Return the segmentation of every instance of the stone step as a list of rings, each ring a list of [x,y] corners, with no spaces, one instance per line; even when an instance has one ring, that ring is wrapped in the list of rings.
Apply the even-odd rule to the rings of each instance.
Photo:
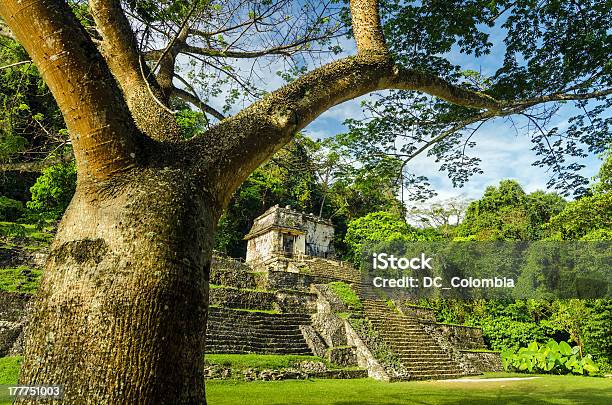
[[[447,353],[443,352],[428,353],[416,352],[408,352],[401,350],[393,350],[398,356],[402,356],[407,358],[411,358],[415,359],[420,358],[435,360],[444,359],[450,359],[450,357]]]
[[[207,351],[209,347],[211,348],[223,349],[236,348],[249,348],[266,351],[285,350],[297,350],[308,349],[308,346],[305,344],[297,345],[260,345],[247,343],[233,342],[210,342],[210,344],[207,343]]]
[[[269,319],[280,320],[287,319],[310,321],[310,314],[304,313],[271,313],[255,311],[246,311],[238,309],[224,308],[214,307],[209,309],[209,318],[220,317],[218,318],[226,319],[229,317],[233,317],[239,319],[247,319],[251,320],[258,319]]]
[[[450,357],[446,353],[441,351],[439,352],[413,352],[401,350],[393,350],[399,356],[403,356],[407,358],[427,358],[435,360],[442,358],[447,359]]]
[[[236,354],[247,353],[270,354],[301,354],[311,356],[313,352],[307,348],[292,348],[274,349],[260,348],[245,346],[221,346],[219,347],[215,347],[207,348],[207,353],[212,354]]]
[[[420,335],[416,334],[408,334],[400,332],[396,330],[388,330],[384,328],[377,328],[379,331],[384,332],[384,336],[390,340],[399,341],[407,340],[408,341],[418,341],[429,342],[434,344],[435,340],[430,336],[424,332]]]
[[[247,316],[232,314],[216,314],[208,317],[209,321],[223,321],[227,322],[231,321],[244,322],[269,322],[292,323],[308,323],[312,320],[310,316],[282,316],[282,314],[277,314],[274,316]],[[245,313],[245,311],[238,311],[240,312]]]
[[[461,369],[457,367],[441,367],[437,368],[431,367],[422,367],[424,368],[416,367],[411,367],[407,364],[405,367],[407,371],[411,374],[419,375],[422,374],[443,374],[458,373],[462,373]]]
[[[373,297],[368,292],[368,287],[363,285],[360,291],[363,297],[364,313],[375,329],[379,331],[384,341],[398,357],[410,375],[410,379],[428,379],[449,378],[463,376],[464,373],[458,364],[438,344],[423,328],[416,317],[400,314],[390,308],[383,300]]]
[[[226,340],[222,341],[207,341],[207,346],[214,347],[230,346],[245,347],[252,347],[265,349],[267,348],[271,349],[294,348],[299,348],[308,347],[305,342],[253,342],[242,340]]]
[[[265,326],[270,328],[277,329],[296,327],[298,327],[301,325],[307,325],[311,324],[310,319],[307,323],[306,321],[302,322],[282,320],[278,321],[272,320],[265,320],[251,321],[247,319],[242,320],[220,319],[210,319],[207,324],[208,326],[215,325],[223,325],[227,327],[239,327],[243,326],[251,328],[254,327],[261,327]]]
[[[302,348],[309,347],[304,343],[295,343],[287,344],[289,343],[267,342],[264,343],[260,342],[246,342],[243,340],[229,340],[227,341],[215,341],[207,342],[207,348],[208,345],[218,347],[251,347],[263,349],[263,350],[268,349],[281,349],[285,348],[289,349],[298,348]]]
[[[278,328],[273,325],[249,325],[249,328],[245,327],[226,325],[220,323],[208,324],[207,331],[214,331],[220,333],[237,333],[246,334],[269,333],[273,333],[278,336],[289,335],[301,335],[300,329],[300,325],[294,325],[291,327],[286,326],[282,328]]]
[[[406,369],[407,373],[412,377],[423,376],[423,375],[427,376],[434,375],[463,375],[463,371],[455,369],[450,370],[438,370],[434,369],[424,370],[414,370]]]
[[[418,375],[412,376],[411,375],[410,380],[414,380],[418,381],[427,380],[450,379],[464,377],[465,375],[466,374],[461,374],[455,373],[453,374],[438,374]]]
[[[448,353],[440,349],[430,349],[429,351],[425,350],[421,350],[413,348],[409,348],[395,347],[397,354],[402,353],[406,355],[411,355],[415,356],[419,355],[424,356],[431,356],[433,357],[438,356],[444,356],[448,357]]]
[[[384,337],[384,332],[383,335],[383,340],[387,343],[398,347],[407,348],[422,349],[437,348],[433,342],[428,340],[416,339],[411,340],[409,339],[401,339],[395,340],[391,338]]]
[[[406,368],[413,369],[421,370],[434,369],[441,370],[452,369],[454,370],[459,368],[453,364],[449,363],[449,360],[448,360],[444,362],[432,363],[428,363],[420,361],[406,361],[404,365]]]

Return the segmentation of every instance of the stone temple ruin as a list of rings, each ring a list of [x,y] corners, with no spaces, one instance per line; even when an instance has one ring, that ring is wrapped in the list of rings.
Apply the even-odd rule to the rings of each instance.
[[[427,379],[451,378],[501,370],[499,353],[487,351],[480,328],[437,323],[433,309],[413,305],[407,302],[388,302],[362,283],[359,271],[349,264],[335,259],[333,248],[334,229],[330,221],[275,205],[256,219],[250,232],[246,235],[247,249],[246,263],[215,255],[211,279],[210,312],[207,337],[207,353],[257,353],[310,354],[326,358],[330,363],[351,368],[352,373],[344,373],[342,377],[367,375],[382,380]],[[346,305],[332,287],[339,284],[351,289],[360,297],[361,305],[357,308]]]
[[[500,353],[487,351],[480,328],[437,323],[432,309],[381,297],[361,281],[360,273],[350,264],[335,259],[333,248],[334,228],[330,222],[312,215],[297,212],[287,207],[274,206],[256,219],[251,230],[245,237],[248,244],[246,262],[215,254],[211,268],[209,314],[207,329],[207,354],[288,354],[315,355],[325,359],[334,367],[307,373],[308,377],[351,378],[370,377],[388,381],[421,379],[442,379],[478,374],[484,371],[501,371]],[[29,299],[25,294],[1,293],[0,301],[0,356],[19,354],[22,340],[21,334]],[[338,292],[340,286],[360,298],[348,306]],[[219,373],[208,372],[208,378],[220,378]],[[278,378],[301,378],[286,376]]]

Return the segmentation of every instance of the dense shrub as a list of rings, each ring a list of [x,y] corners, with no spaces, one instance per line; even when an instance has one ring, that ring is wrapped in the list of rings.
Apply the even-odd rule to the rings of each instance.
[[[588,311],[584,318],[583,333],[584,352],[592,354],[602,368],[612,372],[612,300],[602,300],[593,300],[587,301],[586,306]]]
[[[402,219],[396,215],[385,211],[381,211],[368,214],[354,220],[349,223],[346,235],[344,240],[349,250],[349,255],[357,266],[361,260],[364,249],[367,245],[372,243],[391,242],[426,241],[439,240],[441,236],[437,231],[417,229],[408,224]]]
[[[489,317],[481,320],[480,325],[482,329],[484,339],[490,348],[496,350],[501,350],[509,348],[514,349],[528,344],[533,341],[544,342],[547,338],[541,326],[532,321],[517,321],[507,317],[499,316],[497,317]]]
[[[0,221],[8,221],[12,222],[17,220],[23,215],[24,211],[24,207],[22,202],[9,198],[5,196],[0,196]]]
[[[564,374],[570,373],[575,374],[595,374],[600,370],[597,366],[590,355],[582,356],[579,346],[571,347],[566,341],[557,342],[550,339],[545,345],[541,345],[536,342],[532,342],[528,346],[519,348],[518,350],[508,350],[502,351],[502,363],[506,371],[532,372],[539,373]]]
[[[74,162],[67,164],[58,164],[45,169],[30,190],[32,195],[31,201],[27,203],[28,209],[33,213],[42,216],[47,219],[59,219],[63,214],[71,200],[76,188],[76,168]]]

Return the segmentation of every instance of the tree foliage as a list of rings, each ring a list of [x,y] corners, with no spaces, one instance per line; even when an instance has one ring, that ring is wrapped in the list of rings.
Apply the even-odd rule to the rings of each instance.
[[[348,257],[354,262],[356,266],[359,266],[365,249],[372,243],[389,243],[400,242],[433,240],[441,237],[435,230],[431,229],[426,230],[418,229],[406,223],[406,221],[395,214],[384,211],[377,212],[373,212],[350,222],[346,233],[345,240],[349,253]]]
[[[562,212],[551,218],[549,226],[556,238],[569,240],[576,239],[581,239],[589,241],[600,240],[612,240],[612,175],[611,171],[612,163],[612,155],[608,153],[599,171],[596,181],[592,186],[589,194],[569,203]]]
[[[11,39],[0,36],[0,66],[10,66],[0,69],[0,140],[0,163],[37,160],[41,157],[62,153],[68,137],[62,117],[56,103],[42,79],[36,67],[31,63],[25,50],[16,42]]]
[[[520,185],[514,180],[502,180],[498,186],[488,186],[482,198],[469,204],[464,220],[459,227],[457,232],[459,236],[479,240],[537,240],[542,238],[545,232],[543,227],[551,217],[561,212],[565,204],[563,198],[556,194],[537,191],[527,195]]]
[[[42,218],[55,220],[61,218],[72,198],[74,194],[76,186],[76,168],[74,163],[51,166],[44,170],[31,189],[32,198],[27,204],[27,208]]]
[[[552,169],[548,185],[564,194],[583,194],[588,180],[579,171],[585,166],[580,160],[589,153],[602,153],[610,143],[610,116],[606,112],[612,102],[607,91],[612,80],[612,65],[609,60],[612,44],[609,29],[612,24],[612,13],[607,1],[563,2],[556,1],[468,0],[448,2],[386,0],[383,4],[383,19],[386,38],[397,61],[406,67],[435,73],[445,78],[501,99],[537,98],[547,94],[571,93],[585,95],[585,99],[570,101],[561,100],[547,105],[518,105],[501,115],[515,130],[517,135],[529,137],[538,156],[533,165]],[[393,155],[403,161],[402,169],[408,172],[405,176],[427,188],[426,178],[410,169],[410,161],[421,152],[426,152],[436,160],[456,186],[462,186],[473,174],[482,173],[479,165],[483,157],[472,152],[482,128],[498,117],[480,111],[459,106],[412,91],[392,91],[365,102],[363,119],[352,117],[347,121],[350,131],[346,139],[351,149],[358,153],[373,156]],[[498,55],[498,64],[483,72],[476,72],[456,63],[457,57],[477,65],[488,54]],[[559,112],[570,116],[567,126],[556,124],[555,117]],[[417,198],[429,195],[431,190],[420,189]],[[586,95],[602,91],[589,102]]]

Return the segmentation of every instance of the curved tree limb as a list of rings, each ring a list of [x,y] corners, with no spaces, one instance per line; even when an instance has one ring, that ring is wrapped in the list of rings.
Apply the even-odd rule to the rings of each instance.
[[[208,165],[214,161],[210,155],[223,156],[222,163],[210,167],[224,189],[217,191],[225,198],[224,190],[233,190],[254,169],[299,131],[328,109],[343,102],[376,90],[397,89],[421,91],[467,107],[497,111],[501,108],[501,103],[488,95],[458,87],[438,77],[417,71],[399,68],[383,53],[370,54],[366,53],[332,62],[311,72],[265,97],[236,115],[223,121],[209,131],[206,137],[191,141],[198,144],[204,156],[203,164]]]
[[[377,0],[352,0],[351,5],[353,28],[357,42],[358,54],[325,65],[284,86],[230,118],[224,120],[214,127],[203,137],[192,140],[188,143],[200,149],[202,157],[201,168],[214,179],[222,205],[228,201],[234,189],[258,166],[289,140],[292,136],[330,108],[343,102],[377,90],[392,89],[418,91],[440,98],[457,105],[482,110],[466,123],[518,113],[534,105],[554,101],[573,100],[600,97],[610,94],[611,89],[585,94],[555,94],[527,100],[513,101],[501,101],[483,93],[458,86],[432,74],[404,68],[393,63],[387,50],[377,14]],[[440,134],[438,141],[449,134]]]
[[[101,45],[102,52],[112,72],[122,89],[128,106],[139,129],[153,139],[175,141],[180,139],[180,130],[173,116],[169,111],[158,104],[157,99],[166,102],[169,95],[163,94],[155,78],[149,74],[149,70],[144,66],[145,75],[141,73],[140,55],[132,29],[123,11],[119,0],[90,0],[89,2],[96,25],[103,38]]]
[[[70,133],[79,171],[84,175],[99,180],[106,180],[116,173],[124,171],[135,165],[140,152],[138,144],[139,131],[133,124],[128,109],[112,76],[97,49],[77,21],[65,2],[4,0],[0,4],[0,15],[9,26],[18,40],[36,64],[59,105]]]

